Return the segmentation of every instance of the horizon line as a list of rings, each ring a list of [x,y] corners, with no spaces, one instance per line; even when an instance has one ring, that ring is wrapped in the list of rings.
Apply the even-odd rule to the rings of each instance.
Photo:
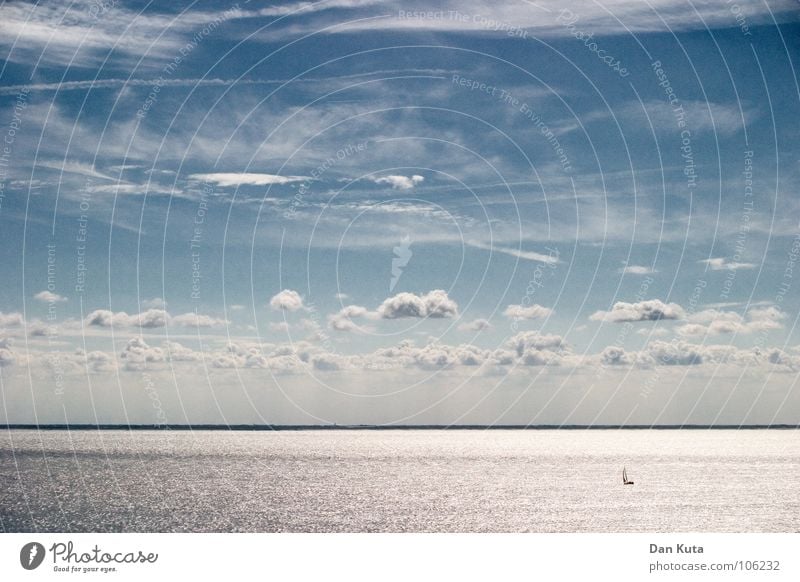
[[[648,425],[639,424],[623,425],[617,424],[587,425],[575,424],[565,425],[551,424],[521,425],[517,424],[501,425],[466,424],[456,425],[432,424],[394,425],[358,424],[215,424],[118,424],[110,423],[88,424],[68,424],[46,423],[40,424],[8,423],[0,426],[6,430],[162,430],[257,431],[345,430],[740,430],[781,430],[800,429],[799,424],[670,424]]]

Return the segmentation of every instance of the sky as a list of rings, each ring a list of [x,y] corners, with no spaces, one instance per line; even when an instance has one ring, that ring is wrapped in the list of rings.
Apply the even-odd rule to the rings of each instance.
[[[750,2],[669,0],[394,2],[335,0],[310,3],[79,1],[68,3],[7,2],[0,5],[0,368],[0,422],[178,424],[760,424],[800,422],[798,299],[800,288],[800,86],[798,80],[800,8],[789,0]]]

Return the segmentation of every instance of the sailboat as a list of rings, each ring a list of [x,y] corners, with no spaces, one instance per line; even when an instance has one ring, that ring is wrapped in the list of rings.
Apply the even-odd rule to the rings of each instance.
[[[634,481],[628,479],[626,469],[624,466],[623,471],[623,484],[626,485],[633,485]]]

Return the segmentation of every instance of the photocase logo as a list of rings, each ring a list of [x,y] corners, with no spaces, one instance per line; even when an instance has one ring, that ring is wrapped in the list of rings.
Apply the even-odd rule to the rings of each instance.
[[[409,235],[405,235],[401,240],[399,245],[393,248],[394,257],[392,260],[392,265],[391,269],[392,277],[390,283],[390,291],[393,291],[403,273],[403,269],[407,266],[413,254],[410,248],[411,241]]]
[[[23,568],[27,570],[33,570],[40,566],[45,557],[45,549],[43,545],[37,542],[30,542],[23,546],[20,552],[20,562]]]

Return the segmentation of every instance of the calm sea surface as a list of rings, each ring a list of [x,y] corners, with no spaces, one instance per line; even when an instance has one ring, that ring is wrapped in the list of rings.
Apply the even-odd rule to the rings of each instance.
[[[266,532],[640,532],[652,531],[755,532],[800,532],[800,433],[787,430],[702,431],[644,430],[611,431],[471,430],[222,432],[29,431],[17,430],[0,432],[0,527],[6,531],[243,531]],[[636,485],[622,486],[623,464]]]

